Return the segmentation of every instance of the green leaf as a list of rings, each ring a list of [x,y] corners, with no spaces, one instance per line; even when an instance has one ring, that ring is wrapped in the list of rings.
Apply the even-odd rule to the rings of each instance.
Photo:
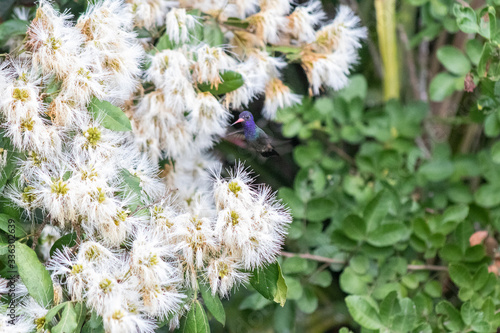
[[[292,212],[293,217],[299,219],[305,217],[305,205],[300,198],[293,189],[285,187],[281,187],[278,192],[278,198],[282,199],[285,204],[290,208]]]
[[[266,267],[254,271],[252,276],[250,279],[251,284],[261,295],[270,300],[275,301],[283,305],[286,297],[286,284],[282,275],[281,268],[277,262],[271,264]]]
[[[218,23],[213,19],[207,22],[204,26],[203,32],[204,34],[203,41],[209,45],[213,47],[221,46],[224,42],[224,35]]]
[[[115,106],[109,102],[100,100],[95,97],[94,96],[88,106],[88,110],[93,116],[95,120],[100,120],[103,127],[115,131],[131,131],[132,129],[131,124],[129,119],[121,109],[121,108]]]
[[[10,235],[14,234],[16,238],[21,238],[26,236],[27,234],[24,229],[22,225],[12,217],[5,214],[0,214],[0,230],[6,231],[5,232],[9,235]]]
[[[45,266],[40,263],[35,252],[30,248],[24,244],[17,242],[15,243],[16,249],[16,256],[15,260],[17,265],[20,278],[26,287],[30,295],[42,306],[47,306],[53,303],[54,294],[52,281],[50,275]]]
[[[210,333],[210,328],[206,314],[203,308],[198,300],[195,300],[186,316],[183,319],[181,323],[180,330],[181,333]]]
[[[241,74],[233,71],[226,71],[220,74],[222,81],[217,87],[213,86],[209,83],[204,83],[198,84],[198,87],[201,91],[206,92],[208,91],[214,95],[221,95],[235,90],[239,88],[244,84],[244,80]]]
[[[476,14],[471,7],[465,7],[457,3],[455,3],[453,8],[453,12],[457,18],[457,24],[462,31],[466,33],[475,33],[479,31],[479,27]]]
[[[286,258],[283,263],[283,270],[285,274],[291,274],[304,272],[307,268],[308,267],[306,259],[298,257],[299,256],[293,256],[295,257]]]
[[[411,332],[415,326],[417,322],[417,318],[416,307],[412,300],[408,298],[404,298],[399,301],[401,309],[401,312],[395,316],[393,324],[393,328],[395,332]]]
[[[217,321],[224,325],[225,325],[226,315],[222,303],[217,295],[212,295],[209,286],[204,284],[200,284],[200,289],[201,293],[204,303],[207,308]]]
[[[156,48],[157,49],[160,51],[167,49],[174,49],[176,45],[175,44],[173,41],[171,41],[167,33],[165,31],[165,34],[160,37],[157,43]]]
[[[11,177],[16,169],[18,163],[17,158],[22,156],[21,154],[9,151],[9,147],[7,145],[3,147],[0,146],[0,148],[7,149],[7,161],[3,168],[0,168],[0,191],[11,178]],[[1,140],[1,135],[0,138]]]
[[[316,295],[312,289],[308,287],[306,287],[302,296],[296,303],[297,307],[303,312],[307,314],[311,314],[312,313],[317,309],[318,305],[318,299]]]
[[[330,199],[322,198],[316,198],[308,202],[306,210],[306,218],[311,221],[320,222],[330,217],[334,213],[333,207],[334,203]]]
[[[126,169],[123,169],[119,172],[123,179],[123,190],[119,193],[122,198],[128,198],[132,197],[131,203],[129,205],[129,210],[134,211],[142,204],[141,200],[142,192],[142,188],[140,185],[140,178],[132,174]]]
[[[277,291],[274,296],[274,302],[278,303],[279,304],[280,304],[282,308],[285,304],[288,291],[288,288],[285,279],[284,279],[280,265],[278,264],[280,263],[277,264],[279,273],[277,284]]]
[[[430,161],[425,164],[420,168],[418,172],[422,175],[428,180],[432,182],[438,182],[446,179],[450,177],[453,173],[455,169],[452,161],[439,159],[440,160],[436,160]]]
[[[500,133],[500,122],[496,114],[497,113],[492,113],[488,115],[487,115],[484,122],[484,131],[486,136],[489,137],[495,137],[499,135]]]
[[[368,289],[367,282],[365,276],[356,274],[351,267],[346,267],[340,276],[340,288],[345,292],[351,294],[355,294],[362,295],[368,293]]]
[[[92,312],[90,319],[86,322],[84,326],[83,325],[82,333],[103,333],[105,332],[103,324],[103,320],[101,316],[98,315],[94,312]]]
[[[408,236],[408,229],[403,225],[399,223],[391,223],[389,224],[384,224],[380,226],[372,233],[371,233],[367,239],[367,242],[375,246],[382,247],[392,245],[402,240]]]
[[[390,195],[385,191],[381,191],[368,203],[363,213],[363,217],[366,223],[367,232],[371,232],[377,229],[380,224],[387,214],[390,206]]]
[[[75,333],[79,332],[85,318],[86,314],[86,309],[85,305],[81,303],[74,304],[68,301],[67,304],[64,308],[61,318],[58,324],[52,328],[51,333]]]
[[[432,80],[429,87],[429,91],[430,99],[437,102],[442,101],[447,97],[451,95],[456,90],[457,83],[457,79],[460,80],[460,79],[448,73],[443,72],[436,75]]]
[[[230,17],[224,22],[227,26],[228,25],[240,28],[245,29],[249,26],[249,23],[240,19],[241,18],[234,17]]]
[[[462,251],[458,245],[454,244],[446,244],[444,247],[439,250],[439,256],[445,260],[449,262],[458,261],[462,260],[463,255]]]
[[[483,45],[479,40],[475,39],[470,39],[466,44],[466,53],[470,60],[475,66],[479,63],[481,55]]]
[[[342,230],[349,238],[354,240],[359,241],[364,239],[366,234],[366,225],[364,219],[356,215],[349,215],[342,221]]]
[[[380,317],[383,323],[387,327],[391,327],[395,316],[401,312],[401,308],[399,302],[397,298],[397,291],[392,291],[384,298],[380,305]]]
[[[433,280],[432,281],[426,282],[424,288],[425,293],[434,298],[438,298],[441,297],[442,293],[442,286],[440,282]]]
[[[491,153],[492,161],[497,164],[500,164],[500,140],[493,145],[491,149]]]
[[[443,323],[445,327],[454,332],[462,331],[464,325],[462,321],[461,316],[457,309],[448,301],[442,301],[436,305],[436,313],[438,314],[445,315],[446,317]]]
[[[482,184],[479,188],[474,194],[475,201],[479,206],[487,208],[491,208],[496,206],[500,204],[500,196],[498,195],[500,188],[497,184]]]
[[[55,241],[50,250],[50,256],[52,256],[57,249],[62,250],[63,247],[71,247],[75,245],[76,244],[77,236],[76,232],[72,232],[61,237],[57,240]]]
[[[367,297],[361,296],[348,296],[345,300],[346,304],[348,308],[349,312],[355,321],[365,328],[375,330],[382,328],[382,324],[377,310],[371,303]]]
[[[332,277],[331,273],[327,270],[323,270],[325,271],[316,272],[309,278],[309,282],[312,284],[317,285],[323,288],[326,288],[330,286],[332,282]]]
[[[472,277],[468,270],[464,265],[457,263],[453,263],[449,265],[449,271],[450,277],[454,283],[460,287],[463,287],[472,288]]]
[[[240,304],[238,308],[240,310],[244,310],[248,309],[255,310],[260,310],[269,305],[273,303],[269,300],[265,298],[259,293],[254,293],[244,299]]]
[[[443,214],[443,218],[442,222],[443,224],[450,221],[457,222],[462,222],[468,216],[469,212],[469,206],[467,205],[454,205],[456,206],[451,206],[447,208]]]
[[[468,73],[471,69],[471,65],[469,61],[465,55],[461,51],[456,48],[452,46],[447,45],[442,47],[438,50],[436,55],[439,60],[448,71],[454,74],[459,75],[464,75]]]
[[[69,301],[57,305],[50,309],[45,316],[45,328],[48,329],[51,324],[52,319],[66,306],[70,303]]]
[[[355,255],[349,262],[349,266],[358,274],[362,274],[360,275],[366,274],[369,268],[369,260],[366,256],[362,255]]]
[[[3,46],[8,39],[12,37],[26,34],[27,29],[29,22],[22,20],[16,19],[8,20],[0,24],[0,46]]]
[[[465,302],[467,303],[462,304],[461,311],[460,311],[462,319],[465,324],[465,325],[469,326],[472,324],[473,320],[476,315],[476,311],[472,307],[470,302]]]

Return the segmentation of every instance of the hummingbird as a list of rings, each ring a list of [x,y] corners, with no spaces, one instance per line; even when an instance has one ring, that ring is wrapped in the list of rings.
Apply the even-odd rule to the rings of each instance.
[[[258,152],[264,157],[269,157],[275,155],[279,156],[278,152],[274,148],[271,143],[271,140],[267,134],[260,128],[256,125],[254,121],[253,116],[249,111],[244,111],[239,114],[239,119],[230,126],[243,122],[243,132],[247,143],[250,148]]]

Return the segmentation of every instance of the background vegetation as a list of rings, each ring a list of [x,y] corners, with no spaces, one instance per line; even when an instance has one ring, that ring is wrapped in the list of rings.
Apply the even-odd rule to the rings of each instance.
[[[288,288],[285,306],[267,299],[254,289],[242,290],[223,303],[226,313],[225,327],[211,319],[213,332],[338,332],[495,332],[500,325],[500,299],[498,239],[500,228],[500,50],[499,1],[403,0],[350,1],[346,3],[360,16],[369,33],[349,87],[339,92],[326,91],[318,98],[304,98],[302,105],[278,111],[279,123],[257,122],[270,133],[286,142],[279,147],[281,157],[262,160],[228,140],[219,144],[216,150],[230,165],[237,159],[246,160],[263,182],[270,184],[290,207],[294,216],[280,266]],[[285,69],[285,82],[297,93],[307,93],[307,82],[299,64]],[[59,1],[76,12],[85,8],[84,2]],[[14,1],[3,0],[0,13],[5,20]],[[323,1],[326,11],[333,18],[338,1]],[[1,25],[0,41],[17,32]],[[262,103],[257,100],[250,109],[258,119]],[[0,214],[16,214],[2,204]]]

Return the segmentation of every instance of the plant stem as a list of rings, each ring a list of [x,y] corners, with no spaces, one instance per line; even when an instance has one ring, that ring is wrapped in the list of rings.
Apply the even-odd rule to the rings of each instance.
[[[396,4],[395,0],[375,0],[375,6],[377,22],[377,32],[379,39],[379,48],[384,68],[384,77],[383,81],[384,89],[384,98],[386,101],[394,98],[399,100],[400,94],[399,71],[396,30],[395,10]]]
[[[329,258],[321,256],[311,254],[307,253],[294,253],[283,251],[282,250],[281,255],[285,257],[292,257],[296,256],[301,258],[306,259],[332,264],[340,264],[344,265],[348,264],[348,261],[344,260]],[[413,265],[407,265],[407,270],[420,270],[441,271],[448,271],[448,267],[444,266],[432,265],[417,265],[411,264]]]

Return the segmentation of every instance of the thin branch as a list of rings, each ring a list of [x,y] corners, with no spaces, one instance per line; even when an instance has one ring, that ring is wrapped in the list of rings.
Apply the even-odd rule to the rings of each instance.
[[[44,228],[48,222],[50,218],[48,214],[44,219],[41,225],[37,230],[34,235],[33,240],[32,246],[31,246],[33,250],[35,249],[39,238]]]
[[[294,253],[283,251],[282,250],[281,255],[285,257],[294,257],[296,256],[301,258],[306,259],[332,264],[339,264],[344,265],[348,264],[348,261],[344,260],[329,258],[321,256],[311,254],[307,253]],[[412,264],[407,266],[407,270],[418,270],[441,271],[448,271],[448,268],[446,266],[430,265],[416,265]]]
[[[350,164],[354,166],[356,166],[356,163],[354,159],[344,151],[340,148],[333,144],[331,144],[328,146],[329,150],[330,150],[334,152]]]
[[[413,57],[413,52],[411,49],[409,41],[408,36],[402,25],[398,25],[398,30],[400,37],[401,42],[403,43],[406,54],[406,59],[408,70],[409,77],[409,81],[411,86],[414,98],[417,99],[419,98],[419,82],[417,77],[417,73],[414,56]]]

